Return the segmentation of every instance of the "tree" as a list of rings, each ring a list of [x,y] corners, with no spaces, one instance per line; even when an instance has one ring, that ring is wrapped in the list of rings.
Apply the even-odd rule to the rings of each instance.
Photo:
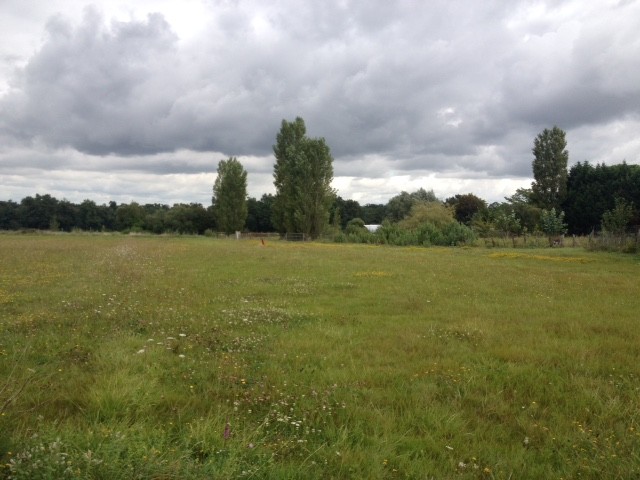
[[[617,198],[623,199],[632,206],[635,213],[628,223],[635,224],[640,224],[640,172],[640,165],[629,165],[625,163],[610,166],[599,164],[594,166],[586,162],[579,162],[571,167],[568,178],[567,197],[563,205],[569,227],[570,233],[586,234],[599,228],[603,214],[615,208]]]
[[[122,204],[118,206],[115,215],[115,220],[116,228],[120,231],[125,231],[133,229],[142,229],[144,224],[145,214],[144,208],[136,202],[132,202],[129,204]]]
[[[78,218],[79,226],[82,230],[89,231],[97,231],[101,229],[103,225],[103,223],[98,207],[94,201],[86,199],[78,206]]]
[[[349,220],[346,226],[346,234],[364,232],[368,230],[366,230],[364,221],[360,218],[355,217]]]
[[[245,224],[248,212],[247,201],[247,173],[239,161],[235,157],[231,157],[227,160],[221,160],[218,165],[217,176],[213,188],[212,205],[213,203],[218,228],[226,233],[230,233],[242,230]]]
[[[42,195],[36,194],[35,198],[30,196],[23,198],[18,209],[19,220],[23,228],[30,228],[44,230],[49,229],[52,223],[55,223],[55,219],[59,202],[57,199],[48,194]]]
[[[298,117],[292,122],[283,120],[273,148],[276,159],[274,167],[274,182],[276,193],[272,209],[274,225],[280,233],[304,233],[316,239],[328,224],[330,207],[336,194],[330,185],[333,178],[333,159],[324,138],[308,138],[303,118]]]
[[[0,229],[7,230],[13,230],[17,229],[21,226],[18,218],[18,214],[19,204],[13,201],[9,200],[10,201],[0,201]]]
[[[516,216],[519,219],[523,232],[534,232],[540,223],[541,211],[542,209],[533,204],[532,197],[533,194],[531,189],[525,189],[521,188],[516,190],[515,194],[509,197],[505,197],[505,199],[508,203],[508,207]]]
[[[70,232],[73,228],[78,226],[79,221],[78,216],[78,206],[69,201],[64,199],[59,201],[56,209],[55,220],[58,224],[59,229],[65,231]]]
[[[633,206],[624,199],[616,196],[615,201],[615,207],[611,210],[606,211],[602,216],[602,229],[607,232],[619,236],[623,236],[625,233],[628,225],[633,216]]]
[[[398,222],[409,216],[412,208],[417,203],[428,203],[439,202],[433,191],[434,190],[427,191],[422,188],[411,193],[404,191],[390,199],[386,206],[386,218],[392,222]]]
[[[456,222],[453,208],[438,201],[428,201],[430,202],[417,201],[413,205],[408,216],[398,223],[401,228],[408,229],[414,229],[427,222],[433,224],[436,228],[441,229],[450,224]]]
[[[532,151],[534,156],[532,164],[534,180],[532,184],[532,198],[535,204],[541,208],[546,209],[554,208],[559,210],[567,192],[567,173],[568,157],[567,144],[564,131],[556,126],[550,130],[546,129],[536,137]]]
[[[567,194],[567,165],[569,161],[569,154],[564,130],[554,126],[551,130],[545,128],[536,138],[533,143],[533,177],[535,181],[531,185],[532,201],[541,208],[548,209],[554,208],[559,210]]]
[[[333,223],[335,219],[339,219],[339,227],[344,229],[350,220],[356,218],[362,218],[362,208],[358,202],[354,200],[345,200],[338,195],[335,199],[331,209],[331,213],[330,218]]]
[[[272,215],[272,206],[274,198],[273,194],[263,194],[260,200],[253,198],[249,198],[248,203],[248,215],[246,224],[249,231],[254,232],[273,232],[274,230],[271,219]]]
[[[483,210],[486,210],[487,204],[484,200],[471,193],[462,195],[458,194],[453,197],[449,198],[444,202],[448,205],[453,206],[456,220],[466,225],[470,225],[473,218],[476,213]]]
[[[541,215],[541,228],[544,233],[550,237],[561,235],[567,232],[567,226],[564,220],[564,212],[556,213],[555,207],[550,210],[542,210]]]
[[[506,237],[514,235],[518,235],[522,230],[522,226],[520,220],[513,211],[509,212],[504,210],[498,212],[495,216],[494,221],[495,227]]]
[[[388,202],[385,209],[386,211],[386,218],[392,222],[399,222],[408,216],[415,201],[411,194],[403,190],[401,193],[391,198]]]
[[[362,213],[362,218],[366,224],[382,224],[386,214],[386,209],[385,205],[381,204],[367,204],[361,207]]]
[[[170,228],[167,226],[168,209],[160,208],[146,214],[144,222],[143,227],[145,231],[150,232],[157,234],[161,234]]]
[[[421,188],[416,191],[411,193],[410,195],[415,201],[424,202],[437,202],[439,201],[435,194],[433,190],[426,191],[424,188]]]

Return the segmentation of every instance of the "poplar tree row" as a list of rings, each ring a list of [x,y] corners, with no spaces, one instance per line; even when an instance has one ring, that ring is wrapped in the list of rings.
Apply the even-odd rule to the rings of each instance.
[[[272,225],[280,233],[301,233],[311,238],[316,238],[322,234],[329,221],[330,210],[335,198],[335,192],[330,185],[333,178],[333,159],[324,138],[310,138],[306,136],[306,128],[303,118],[297,117],[293,122],[283,120],[273,148],[276,160],[274,167],[274,184],[276,188],[276,194],[270,207]],[[213,189],[214,193],[212,200],[218,228],[228,233],[242,230],[248,215],[247,198],[247,174],[238,160],[233,157],[219,162],[218,173]]]

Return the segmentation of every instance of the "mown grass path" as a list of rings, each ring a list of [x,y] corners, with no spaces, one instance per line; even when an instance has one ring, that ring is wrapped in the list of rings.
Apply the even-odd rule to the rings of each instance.
[[[217,240],[205,238],[66,235],[0,235],[0,453],[3,465],[0,478],[159,478],[521,478],[633,478],[640,475],[640,285],[640,259],[636,256],[586,252],[580,249],[393,248],[353,245]]]

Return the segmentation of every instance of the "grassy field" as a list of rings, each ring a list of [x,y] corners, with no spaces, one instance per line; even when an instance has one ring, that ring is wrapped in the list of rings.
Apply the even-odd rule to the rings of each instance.
[[[640,260],[639,256],[587,252],[581,249],[394,248],[353,245],[217,240],[207,238],[64,235],[0,235],[0,478],[48,479],[331,478],[506,479],[640,478]]]

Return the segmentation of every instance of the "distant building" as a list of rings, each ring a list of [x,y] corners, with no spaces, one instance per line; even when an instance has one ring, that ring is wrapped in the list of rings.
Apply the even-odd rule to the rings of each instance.
[[[376,232],[381,226],[382,225],[376,224],[373,224],[369,225],[364,225],[367,230],[372,233]]]

